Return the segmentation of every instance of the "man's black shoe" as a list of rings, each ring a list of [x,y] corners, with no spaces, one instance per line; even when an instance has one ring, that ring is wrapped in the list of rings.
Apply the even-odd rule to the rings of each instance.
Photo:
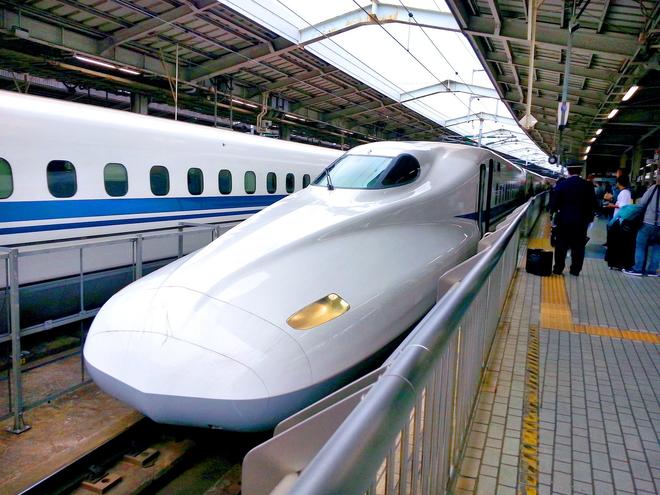
[[[579,272],[571,271],[570,270],[570,274],[577,277],[578,275],[579,277]]]

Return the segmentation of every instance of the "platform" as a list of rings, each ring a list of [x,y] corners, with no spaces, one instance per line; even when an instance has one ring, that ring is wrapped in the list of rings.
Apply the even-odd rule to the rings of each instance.
[[[45,477],[91,451],[129,428],[142,418],[139,413],[100,391],[96,385],[90,383],[58,399],[26,411],[24,416],[27,424],[32,425],[31,429],[19,435],[15,435],[5,430],[14,423],[12,417],[0,423],[0,493],[5,494],[19,493]]]
[[[660,494],[660,278],[632,277],[609,269],[603,259],[604,221],[597,221],[592,229],[583,271],[579,277],[565,276],[539,277],[525,273],[523,255],[503,312],[472,421],[468,445],[460,468],[455,492],[460,495],[533,493],[546,494]],[[530,246],[548,246],[548,218],[542,218],[536,229],[542,234],[530,239]]]

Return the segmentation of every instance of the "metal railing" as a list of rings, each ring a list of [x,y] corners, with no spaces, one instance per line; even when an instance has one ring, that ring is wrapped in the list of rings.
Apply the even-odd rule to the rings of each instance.
[[[342,414],[348,415],[315,455],[297,452],[288,472],[281,469],[283,452],[279,450],[278,467],[271,470],[278,479],[271,483],[246,481],[245,474],[255,470],[244,465],[244,493],[311,494],[444,494],[453,479],[465,445],[470,420],[484,369],[510,283],[517,266],[520,235],[530,231],[545,202],[545,194],[540,194],[514,212],[496,231],[482,240],[479,253],[443,276],[439,281],[438,302],[383,367],[376,382],[337,403]],[[313,416],[291,427],[292,437],[296,437],[296,430],[314,432]],[[323,411],[317,414],[324,430],[338,419]],[[263,476],[264,460],[267,456],[254,455]],[[271,450],[287,443],[276,435]]]
[[[26,371],[24,355],[21,348],[21,338],[75,323],[81,324],[80,349],[84,341],[85,333],[83,323],[97,314],[101,307],[86,308],[86,276],[95,271],[98,266],[86,270],[86,254],[95,249],[126,245],[131,252],[131,261],[127,266],[121,265],[112,268],[127,269],[131,271],[129,283],[142,277],[144,272],[145,254],[145,242],[173,239],[177,242],[169,251],[175,257],[179,258],[186,254],[184,247],[184,237],[197,233],[195,249],[218,238],[224,230],[228,229],[236,223],[218,225],[187,223],[180,223],[176,230],[171,229],[89,240],[69,241],[59,244],[32,245],[28,249],[0,247],[0,267],[4,265],[5,281],[0,293],[0,302],[4,298],[8,332],[4,334],[0,333],[0,345],[11,342],[10,368],[6,378],[8,397],[6,415],[0,410],[0,418],[13,415],[13,426],[7,430],[14,433],[20,433],[30,428],[24,421],[23,415],[26,408],[33,407],[64,394],[90,381],[85,375],[82,354],[80,351],[80,380],[74,384],[46,394],[46,396],[26,404],[24,397],[23,375]],[[77,278],[79,305],[77,312],[25,327],[21,327],[21,290],[25,290],[20,281],[19,260],[39,256],[51,256],[77,250],[77,274],[68,273],[62,280]],[[57,291],[52,291],[52,298],[57,297]],[[211,234],[209,240],[205,237],[207,232]]]

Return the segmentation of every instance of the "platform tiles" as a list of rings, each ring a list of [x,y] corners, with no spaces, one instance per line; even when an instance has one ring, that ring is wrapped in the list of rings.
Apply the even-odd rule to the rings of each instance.
[[[602,259],[588,258],[580,277],[564,276],[538,277],[527,274],[520,266],[500,322],[474,415],[464,459],[460,467],[455,493],[462,495],[471,494],[651,494],[660,493],[660,328],[660,279],[629,277],[620,272],[610,271]]]
[[[32,429],[16,436],[5,429],[13,424],[12,418],[0,422],[0,494],[8,494],[19,493],[64,466],[101,445],[131,427],[143,417],[138,412],[101,392],[96,385],[90,383],[49,403],[43,404],[25,412],[25,421]]]

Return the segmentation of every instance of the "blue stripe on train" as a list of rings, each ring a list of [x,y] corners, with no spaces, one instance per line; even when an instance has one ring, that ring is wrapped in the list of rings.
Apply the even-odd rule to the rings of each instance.
[[[13,234],[46,231],[94,227],[98,227],[114,225],[134,224],[178,220],[186,220],[202,218],[239,215],[250,215],[259,212],[260,208],[255,210],[243,210],[224,212],[220,212],[201,214],[138,218],[119,219],[115,220],[91,221],[61,224],[36,225],[8,228],[0,228],[0,235],[5,234]]]
[[[24,201],[0,201],[0,221],[5,222],[41,220],[103,216],[202,210],[212,210],[234,208],[246,208],[265,207],[287,196],[284,195],[261,195],[259,196],[231,196],[197,197],[149,198],[135,198],[80,200]]]

